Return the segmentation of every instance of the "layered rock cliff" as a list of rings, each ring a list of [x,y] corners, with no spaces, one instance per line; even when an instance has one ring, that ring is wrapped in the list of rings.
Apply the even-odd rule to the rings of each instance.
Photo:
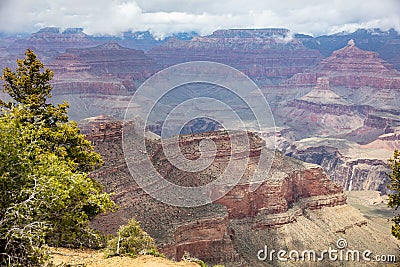
[[[212,204],[194,208],[185,208],[170,206],[153,199],[141,189],[130,175],[123,157],[120,133],[121,124],[104,117],[87,120],[83,129],[88,133],[96,148],[105,158],[105,165],[91,176],[101,182],[109,192],[115,192],[114,199],[121,207],[117,212],[101,216],[93,221],[93,226],[109,233],[115,232],[120,224],[126,223],[133,215],[142,223],[142,227],[154,237],[160,250],[168,256],[178,259],[186,252],[210,263],[221,263],[227,266],[256,266],[265,264],[258,261],[256,252],[267,244],[283,245],[275,240],[291,237],[291,229],[301,224],[314,225],[309,229],[305,228],[303,234],[309,235],[311,239],[318,239],[313,232],[318,221],[327,223],[328,214],[336,214],[340,216],[352,216],[352,222],[361,226],[349,226],[348,221],[338,222],[334,227],[324,226],[325,240],[318,240],[319,244],[328,245],[341,235],[338,230],[345,228],[350,233],[355,229],[361,233],[366,233],[374,224],[346,205],[346,199],[341,187],[333,183],[318,166],[305,164],[276,153],[270,173],[255,192],[249,192],[249,179],[259,156],[259,150],[263,145],[261,139],[252,133],[248,133],[251,141],[250,158],[245,174],[236,186],[227,194]],[[183,172],[170,165],[163,154],[159,141],[153,138],[149,143],[147,152],[153,160],[155,168],[174,183],[188,186],[208,181],[219,174],[229,160],[229,139],[224,131],[181,136],[180,141],[181,150],[188,159],[196,159],[196,145],[204,136],[214,141],[217,147],[216,160],[205,170],[195,173]],[[367,237],[361,244],[367,245],[377,241]],[[297,248],[294,243],[288,243],[290,248]],[[345,208],[332,210],[328,207]],[[309,242],[304,240],[298,242]]]
[[[383,193],[387,193],[388,171],[387,161],[395,149],[400,147],[397,142],[400,120],[398,109],[400,93],[399,87],[400,73],[389,64],[379,58],[377,53],[360,50],[352,39],[347,46],[334,52],[331,56],[321,61],[316,70],[294,75],[282,89],[297,86],[312,89],[293,100],[287,101],[277,106],[274,110],[275,117],[278,125],[284,126],[285,131],[280,133],[278,146],[287,154],[310,163],[320,164],[332,179],[340,184],[347,190],[377,190]],[[396,140],[389,141],[381,139],[387,134]]]
[[[155,72],[158,68],[154,60],[146,56],[143,51],[128,48],[120,46],[117,42],[113,41],[95,47],[75,49],[71,48],[66,50],[66,53],[74,55],[82,62],[90,67],[87,71],[97,76],[107,75],[110,74],[116,77],[125,77],[129,76],[136,80],[141,79],[145,79]]]
[[[391,172],[387,164],[388,159],[393,156],[393,151],[400,148],[400,144],[399,129],[387,127],[386,121],[382,121],[386,123],[380,123],[378,124],[385,127],[377,128],[373,128],[376,126],[363,126],[354,131],[349,134],[341,136],[312,136],[296,140],[295,132],[290,128],[278,128],[275,134],[271,132],[262,134],[264,139],[268,139],[275,138],[278,149],[288,155],[302,160],[303,161],[320,165],[332,180],[340,184],[344,189],[349,191],[356,190],[373,190],[380,191],[383,195],[388,192],[387,185],[390,181],[387,174]],[[361,144],[359,140],[365,140]]]
[[[53,92],[54,100],[66,100],[71,104],[70,117],[77,120],[101,114],[111,115],[123,119],[123,115],[132,95],[140,84],[151,75],[158,70],[157,64],[150,58],[145,55],[143,51],[123,47],[115,42],[108,42],[108,43],[93,47],[87,48],[73,48],[67,49],[67,52],[59,54],[47,67],[53,70],[55,74],[52,83],[54,88]]]
[[[316,78],[324,76],[328,77],[332,86],[344,86],[350,88],[371,87],[381,89],[396,89],[400,88],[400,73],[390,64],[379,58],[379,53],[359,49],[354,41],[351,39],[345,47],[333,52],[332,55],[322,60],[317,66],[315,72],[308,72],[295,75],[289,82],[300,86],[302,85],[307,86],[316,82]]]
[[[387,164],[387,160],[390,156],[392,150],[376,149],[375,151],[377,156],[373,157],[373,150],[367,150],[352,143],[346,144],[352,148],[349,149],[339,148],[344,145],[339,141],[334,141],[330,144],[324,143],[322,140],[320,145],[315,147],[308,145],[306,140],[299,142],[297,146],[293,144],[291,151],[287,151],[289,155],[307,162],[317,163],[325,170],[332,180],[342,185],[344,189],[349,191],[356,190],[374,190],[379,191],[383,194],[387,194],[388,190],[387,186],[390,180],[387,174],[390,172]],[[385,156],[381,156],[385,154],[387,158],[383,159]],[[368,153],[371,155],[364,155]]]
[[[164,67],[183,62],[201,60],[207,60],[226,64],[236,68],[242,71],[253,79],[259,84],[267,84],[280,82],[318,63],[322,58],[318,51],[309,49],[303,46],[301,42],[295,39],[291,38],[289,30],[283,29],[268,29],[250,30],[219,30],[208,36],[200,37],[195,37],[190,40],[179,40],[172,38],[165,43],[149,51],[148,55],[160,62]]]
[[[332,136],[349,133],[363,126],[365,118],[372,108],[368,106],[357,105],[335,93],[330,86],[330,78],[326,77],[319,77],[317,80],[317,85],[308,93],[301,97],[288,102],[275,111],[276,118],[279,124],[286,124],[293,130],[297,140],[317,135]]]
[[[357,43],[360,48],[364,50],[378,52],[381,58],[389,62],[395,66],[397,70],[400,70],[400,51],[399,34],[395,29],[384,30],[374,28],[376,29],[359,29],[351,33],[342,32],[330,35],[319,36],[314,38],[308,36],[296,35],[297,38],[301,39],[304,45],[311,48],[319,50],[324,57],[331,56],[332,52],[345,46],[348,41],[352,39]]]
[[[41,55],[42,60],[46,63],[51,61],[60,53],[65,51],[66,49],[74,47],[79,48],[95,46],[99,44],[99,42],[93,39],[88,35],[84,33],[82,28],[68,28],[63,31],[56,27],[48,27],[40,29],[38,32],[33,33],[25,38],[16,38],[11,44],[7,46],[7,51],[9,54],[22,56],[27,48],[33,49],[37,53]]]
[[[136,89],[136,85],[141,83],[158,69],[157,64],[150,58],[144,55],[143,51],[128,48],[120,46],[117,42],[111,42],[97,46],[88,48],[69,48],[66,52],[59,55],[47,66],[55,71],[55,79],[58,86],[61,80],[68,87],[68,81],[78,83],[82,86],[89,83],[90,78],[101,80],[107,82],[114,82],[119,81],[128,90],[133,91]],[[121,94],[121,92],[116,92],[113,94]],[[94,85],[90,87],[97,88]]]

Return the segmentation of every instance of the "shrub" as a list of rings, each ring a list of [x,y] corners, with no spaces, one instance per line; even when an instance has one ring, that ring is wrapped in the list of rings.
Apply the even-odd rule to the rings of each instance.
[[[164,257],[166,256],[161,253],[156,249],[151,249],[147,250],[141,251],[140,255],[151,255],[155,257],[157,257],[166,258]]]
[[[389,175],[391,182],[387,187],[392,190],[388,195],[389,200],[388,202],[388,206],[397,210],[399,209],[400,205],[400,150],[395,150],[393,157],[389,159],[389,166],[392,172]],[[392,235],[398,239],[400,239],[400,214],[396,214],[392,219],[393,224],[391,229]]]
[[[118,231],[117,236],[110,240],[107,246],[106,253],[108,257],[121,255],[122,256],[128,256],[135,257],[141,254],[149,253],[153,253],[155,254],[157,250],[154,244],[153,238],[140,228],[140,223],[135,220],[136,219],[131,219],[127,225],[122,225]]]
[[[208,266],[204,261],[190,255],[189,252],[185,251],[183,256],[182,259],[184,261],[189,262],[193,262],[198,264],[202,267],[208,267]],[[225,267],[222,265],[214,265],[214,267]]]

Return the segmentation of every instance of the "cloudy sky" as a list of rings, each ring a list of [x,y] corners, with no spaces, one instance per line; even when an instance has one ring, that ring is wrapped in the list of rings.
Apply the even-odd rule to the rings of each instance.
[[[394,28],[400,33],[400,1],[394,0],[250,0],[103,0],[0,0],[0,32],[33,32],[43,27],[50,26],[56,26],[61,28],[74,27],[82,27],[87,34],[100,34],[117,35],[125,31],[150,30],[154,35],[161,37],[173,33],[187,31],[195,31],[205,35],[219,28],[257,28],[278,27],[289,28],[292,32],[316,35],[333,33],[343,31],[353,31],[359,28],[380,28],[385,29]]]

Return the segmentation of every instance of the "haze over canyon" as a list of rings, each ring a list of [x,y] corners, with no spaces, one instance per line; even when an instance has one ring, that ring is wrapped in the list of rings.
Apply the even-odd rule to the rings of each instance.
[[[319,36],[296,34],[284,28],[240,29],[219,29],[207,35],[184,31],[159,40],[147,31],[127,31],[121,36],[87,35],[82,28],[66,28],[47,27],[31,34],[0,34],[0,67],[15,66],[15,58],[22,58],[26,47],[34,50],[47,67],[54,71],[52,102],[69,101],[69,117],[77,121],[82,131],[104,158],[104,165],[90,175],[102,184],[107,192],[114,192],[113,198],[120,207],[118,211],[100,216],[92,221],[94,227],[106,233],[114,233],[133,216],[141,222],[141,226],[155,239],[157,247],[168,257],[180,260],[186,252],[211,264],[221,264],[228,266],[310,266],[308,262],[259,261],[256,253],[265,246],[276,249],[318,250],[336,247],[336,240],[347,239],[349,249],[370,250],[376,255],[398,255],[398,241],[391,236],[389,219],[393,214],[386,206],[390,170],[387,161],[400,146],[400,35],[396,30],[366,29]],[[239,97],[223,86],[198,82],[178,86],[159,99],[149,118],[139,116],[153,99],[143,97],[136,106],[130,104],[133,97],[137,96],[146,80],[174,65],[194,61],[207,61],[230,66],[251,79],[257,89],[242,92]],[[247,160],[241,169],[243,174],[234,186],[225,180],[211,189],[210,196],[231,187],[225,195],[206,205],[187,207],[169,205],[153,198],[147,188],[142,188],[137,181],[146,178],[143,156],[149,159],[155,170],[169,182],[184,187],[199,187],[215,181],[231,165],[240,167],[243,157]],[[266,100],[271,114],[270,127],[253,128],[254,112],[258,107],[250,106],[240,100],[256,98],[259,91]],[[207,167],[195,172],[184,170],[171,163],[165,144],[177,147],[185,160],[213,159]],[[207,102],[194,102],[190,110],[181,109],[166,127],[167,113],[178,110],[179,104],[192,99],[216,99],[225,105],[215,107]],[[255,191],[250,188],[260,160],[269,161],[269,173],[262,177]],[[233,111],[238,113],[244,128],[228,115]],[[143,122],[147,123],[143,137],[136,133]],[[207,115],[185,120],[194,111]],[[167,185],[156,188],[159,194],[167,193]],[[325,261],[323,266],[339,266],[339,262]],[[171,129],[180,126],[177,139]],[[347,266],[361,266],[359,262],[346,262]],[[213,145],[204,144],[202,140],[209,140]],[[132,160],[137,171],[132,172]],[[125,114],[138,114],[137,118]]]

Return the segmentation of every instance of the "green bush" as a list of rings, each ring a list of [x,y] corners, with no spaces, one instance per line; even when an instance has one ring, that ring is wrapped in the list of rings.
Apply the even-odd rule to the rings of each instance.
[[[166,258],[164,257],[166,256],[161,253],[156,249],[151,249],[147,250],[141,251],[140,255],[151,255],[155,257],[157,257]]]
[[[208,267],[208,266],[204,261],[197,259],[199,260],[193,261],[197,263],[202,267]],[[213,265],[213,267],[225,267],[222,265]]]
[[[155,254],[157,250],[154,244],[153,238],[140,228],[140,223],[135,220],[136,219],[131,219],[127,225],[122,225],[118,231],[117,236],[110,240],[107,246],[106,253],[107,257],[116,256],[120,255],[123,256],[128,256],[135,257],[141,254],[144,254],[148,252]]]
[[[389,159],[389,166],[392,172],[389,175],[391,182],[388,186],[389,189],[392,190],[388,195],[389,200],[387,205],[395,210],[395,211],[399,209],[400,205],[400,150],[395,150],[393,157]],[[392,235],[398,239],[400,239],[400,214],[396,214],[392,219],[393,224],[391,229]]]
[[[182,260],[188,262],[193,262],[198,264],[202,267],[208,267],[208,266],[204,261],[192,256],[191,256],[189,252],[185,251],[183,255]],[[214,265],[214,267],[225,267],[222,265]]]

